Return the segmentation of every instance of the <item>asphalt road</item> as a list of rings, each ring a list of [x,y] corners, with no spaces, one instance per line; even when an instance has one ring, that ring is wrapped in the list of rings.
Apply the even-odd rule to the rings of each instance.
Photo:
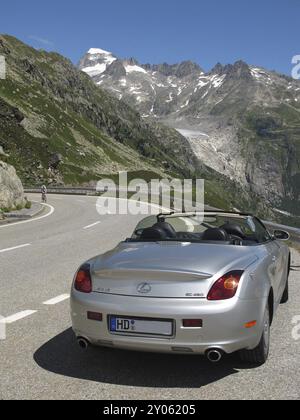
[[[131,216],[99,216],[96,211],[96,197],[49,196],[49,204],[43,217],[29,222],[0,227],[0,314],[7,319],[6,339],[0,341],[0,399],[7,399],[217,399],[300,399],[300,340],[292,339],[293,318],[300,315],[299,271],[293,271],[290,280],[291,298],[289,304],[281,306],[273,325],[271,355],[267,365],[257,368],[244,367],[235,355],[226,357],[220,365],[211,365],[203,358],[195,356],[140,354],[108,349],[90,349],[83,353],[77,346],[70,328],[69,303],[68,296],[73,276],[78,266],[86,259],[110,249],[132,233],[139,218]],[[300,255],[293,252],[293,265],[300,265]]]

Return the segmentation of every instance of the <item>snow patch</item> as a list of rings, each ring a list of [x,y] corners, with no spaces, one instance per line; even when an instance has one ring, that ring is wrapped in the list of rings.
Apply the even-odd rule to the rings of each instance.
[[[95,48],[91,48],[88,52],[88,54],[93,55],[112,55],[112,53],[101,49]]]
[[[208,90],[202,95],[201,99],[204,99],[208,94],[209,90]]]
[[[259,81],[263,81],[265,83],[272,83],[272,80],[268,73],[259,68],[253,67],[251,69],[251,73],[252,77]]]
[[[204,81],[201,79],[203,78],[199,79],[198,87],[202,88],[203,87],[205,86],[210,82]]]
[[[125,68],[126,72],[129,73],[138,72],[142,73],[147,74],[147,71],[141,67],[136,65],[126,65]]]
[[[170,93],[169,95],[169,99],[165,101],[167,102],[165,103],[169,103],[173,101],[174,97],[173,98],[173,93]]]
[[[226,77],[226,75],[222,75],[224,76],[214,76],[212,79],[212,84],[214,88],[219,88],[223,83]]]
[[[187,107],[189,104],[190,100],[188,98],[187,102],[180,107],[181,109]]]
[[[82,71],[86,73],[91,77],[93,77],[101,74],[105,72],[107,67],[107,64],[105,63],[101,63],[103,64],[97,64],[94,66],[83,68]]]
[[[184,129],[176,129],[177,131],[185,137],[191,139],[198,139],[196,138],[203,137],[210,138],[210,136],[205,133],[204,133],[200,131]]]

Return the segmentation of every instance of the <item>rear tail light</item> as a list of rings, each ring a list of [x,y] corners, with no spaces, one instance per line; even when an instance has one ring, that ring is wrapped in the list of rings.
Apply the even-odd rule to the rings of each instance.
[[[90,271],[90,267],[88,264],[84,264],[78,271],[76,275],[74,284],[75,290],[76,290],[82,293],[91,293],[92,291],[92,283]]]
[[[245,328],[248,329],[254,328],[257,324],[257,321],[253,321],[249,322],[245,324]]]
[[[219,279],[212,287],[208,295],[207,299],[211,301],[226,300],[233,298],[236,294],[241,278],[244,272],[242,271],[232,271]]]

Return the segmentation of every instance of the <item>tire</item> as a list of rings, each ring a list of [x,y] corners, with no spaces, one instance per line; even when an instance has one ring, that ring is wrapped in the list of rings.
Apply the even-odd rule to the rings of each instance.
[[[281,304],[286,304],[289,300],[289,279],[290,269],[291,261],[289,256],[288,271],[286,283],[286,286],[281,300]]]
[[[265,312],[264,321],[264,329],[259,345],[255,349],[251,350],[244,350],[240,351],[240,359],[244,362],[248,364],[257,365],[259,366],[265,364],[268,360],[270,348],[270,333],[271,327],[270,310],[268,305]]]

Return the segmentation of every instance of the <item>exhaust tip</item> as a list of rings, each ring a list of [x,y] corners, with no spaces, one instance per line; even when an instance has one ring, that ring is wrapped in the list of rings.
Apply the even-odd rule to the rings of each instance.
[[[206,356],[208,360],[212,363],[219,363],[221,360],[223,356],[223,352],[220,350],[216,349],[212,349],[208,351],[207,350]]]
[[[77,342],[79,346],[82,350],[87,350],[90,345],[90,342],[89,344],[88,340],[85,339],[80,337],[80,338],[77,339]]]

